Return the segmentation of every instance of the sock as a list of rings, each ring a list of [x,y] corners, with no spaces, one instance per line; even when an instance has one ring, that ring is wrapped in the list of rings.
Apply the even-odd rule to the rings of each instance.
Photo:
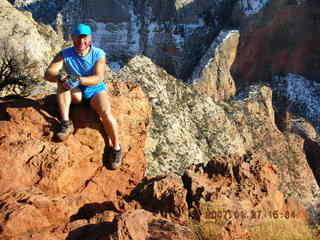
[[[115,147],[114,148],[115,151],[120,151],[121,149],[120,145],[119,145]]]

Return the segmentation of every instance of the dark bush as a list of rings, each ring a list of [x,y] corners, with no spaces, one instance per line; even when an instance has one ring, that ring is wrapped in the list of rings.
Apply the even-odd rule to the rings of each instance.
[[[32,69],[35,69],[37,67],[37,63],[30,60],[27,55],[26,50],[22,50],[21,52],[17,52],[17,50],[10,47],[9,43],[9,39],[1,40],[0,38],[0,92],[6,89],[10,88],[10,94],[19,95],[28,95],[28,90],[32,85],[36,83],[36,79],[32,75]]]

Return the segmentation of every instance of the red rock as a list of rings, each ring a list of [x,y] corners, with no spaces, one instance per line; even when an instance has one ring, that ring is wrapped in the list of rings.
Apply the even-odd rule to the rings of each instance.
[[[315,1],[308,1],[298,6],[290,6],[287,1],[270,1],[260,13],[250,17],[243,16],[239,18],[241,29],[241,39],[238,50],[238,54],[232,67],[232,74],[235,78],[237,88],[250,85],[254,82],[261,81],[269,81],[273,75],[282,75],[288,73],[294,73],[302,75],[309,79],[318,79],[320,74],[318,64],[318,45],[320,38],[318,23],[318,18],[320,11],[319,2]],[[238,13],[234,13],[234,17],[239,17]]]
[[[2,167],[0,171],[0,214],[2,234],[15,234],[40,229],[67,221],[81,207],[88,203],[99,203],[116,200],[128,194],[144,175],[146,163],[143,150],[150,109],[148,102],[141,89],[135,85],[127,83],[116,83],[110,86],[110,91],[117,91],[116,95],[112,97],[112,110],[118,121],[121,130],[120,134],[121,142],[124,152],[123,164],[119,170],[112,171],[103,166],[104,151],[108,143],[101,125],[95,113],[86,105],[73,106],[71,115],[76,128],[75,133],[65,143],[55,142],[53,138],[54,129],[58,124],[55,98],[50,96],[39,99],[22,99],[2,102],[0,108],[1,116],[5,116],[0,123],[1,134],[0,151],[0,163]]]

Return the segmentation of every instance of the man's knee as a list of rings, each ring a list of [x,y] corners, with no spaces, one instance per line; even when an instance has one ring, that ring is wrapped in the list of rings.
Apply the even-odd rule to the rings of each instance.
[[[72,103],[74,104],[78,104],[81,103],[82,99],[82,93],[80,89],[79,88],[75,88],[71,90]]]
[[[66,92],[66,90],[62,85],[61,83],[58,83],[57,88],[57,94],[61,94]]]
[[[104,117],[108,118],[111,116],[112,118],[111,110],[111,106],[109,100],[107,96],[103,91],[92,98],[90,102],[91,107],[95,110],[100,117]]]
[[[72,96],[72,102],[73,104],[77,104],[81,103],[82,99],[81,97]]]
[[[105,118],[109,120],[113,118],[113,115],[112,115],[110,107],[106,106],[106,107],[101,108],[99,113],[97,113],[101,116],[99,117]]]

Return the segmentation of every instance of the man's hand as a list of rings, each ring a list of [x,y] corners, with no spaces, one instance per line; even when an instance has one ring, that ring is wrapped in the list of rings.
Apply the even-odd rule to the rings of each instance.
[[[70,75],[68,75],[64,80],[62,84],[64,88],[68,90],[71,89],[72,89],[79,86],[80,85],[80,81],[78,76]]]

